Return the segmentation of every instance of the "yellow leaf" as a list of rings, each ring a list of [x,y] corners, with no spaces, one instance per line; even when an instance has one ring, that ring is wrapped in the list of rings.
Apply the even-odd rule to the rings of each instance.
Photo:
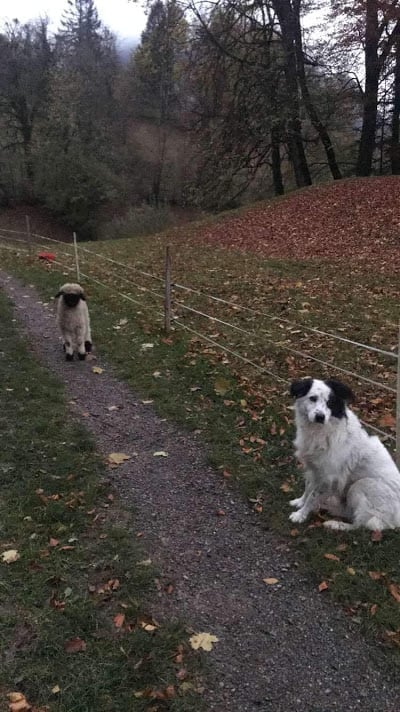
[[[353,576],[356,575],[356,572],[354,568],[352,567],[347,567],[347,571],[349,575]]]
[[[265,583],[268,585],[273,585],[277,583],[278,583],[279,580],[276,578],[264,578],[263,581]]]
[[[153,561],[149,558],[150,559],[143,560],[139,562],[137,562],[136,566],[150,566],[152,562]]]
[[[52,693],[54,694],[58,694],[61,690],[62,689],[58,686],[60,685],[55,685],[51,690]]]
[[[230,382],[223,378],[220,378],[215,381],[214,385],[214,389],[217,394],[218,395],[223,396],[228,392],[230,388]]]
[[[16,549],[11,549],[2,553],[2,558],[3,562],[8,564],[13,563],[21,557]]]
[[[164,451],[157,451],[153,453],[154,458],[155,457],[168,457],[168,453]]]
[[[152,632],[157,629],[157,626],[150,623],[147,623],[144,621],[141,622],[141,626],[145,631],[150,632]]]
[[[96,374],[100,374],[103,373],[104,369],[98,366],[94,366],[93,368],[92,366],[92,372]]]
[[[206,651],[212,651],[213,643],[218,642],[219,639],[215,636],[211,634],[202,632],[204,633],[199,633],[195,635],[191,636],[190,641],[191,647],[196,650],[201,648]]]
[[[117,452],[113,452],[108,455],[108,461],[110,465],[115,467],[121,464],[125,461],[130,459],[130,455],[128,455],[124,453]]]

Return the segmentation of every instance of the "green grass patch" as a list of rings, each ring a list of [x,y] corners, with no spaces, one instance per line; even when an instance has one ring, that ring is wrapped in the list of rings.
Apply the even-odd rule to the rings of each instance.
[[[400,628],[400,605],[393,594],[400,581],[398,562],[398,532],[385,532],[382,541],[372,542],[367,531],[334,534],[321,528],[319,518],[307,526],[290,527],[288,500],[302,492],[302,483],[293,458],[293,419],[287,392],[288,381],[303,375],[326,377],[340,374],[320,364],[313,364],[289,349],[301,350],[391,386],[395,383],[395,362],[385,356],[365,352],[306,330],[306,325],[345,335],[363,343],[372,343],[390,351],[397,341],[396,280],[342,265],[270,260],[198,244],[179,230],[147,239],[124,240],[86,246],[121,263],[120,267],[82,252],[82,272],[109,285],[107,289],[85,278],[93,327],[94,343],[124,379],[145,398],[153,399],[159,413],[202,435],[208,449],[209,459],[220,475],[240,488],[263,527],[282,532],[299,554],[302,567],[312,572],[316,586],[325,581],[327,588],[321,595],[333,596],[355,620],[384,640]],[[151,289],[162,295],[162,285],[143,277],[134,268],[161,276],[165,245],[173,242],[173,280],[231,302],[226,305],[176,288],[174,294],[174,311],[182,323],[283,378],[280,382],[176,325],[170,338],[166,339],[162,327],[162,298],[145,291]],[[368,421],[393,433],[393,396],[388,392],[346,377],[358,395],[357,412]],[[49,270],[27,260],[25,256],[5,256],[6,267],[26,281],[34,283],[48,300],[69,276],[56,265]],[[179,302],[250,332],[244,333],[186,310]],[[59,253],[56,258],[71,267],[72,259]],[[240,310],[236,305],[246,305],[254,311]],[[372,579],[370,571],[380,574]]]
[[[135,517],[122,507],[107,481],[103,464],[88,433],[68,414],[62,387],[30,354],[15,329],[8,301],[0,293],[0,425],[2,436],[0,461],[0,709],[8,709],[6,693],[18,690],[36,709],[81,712],[154,709],[180,712],[202,708],[201,698],[193,691],[199,687],[199,660],[188,644],[189,634],[183,625],[153,625],[146,602],[155,594],[154,567],[139,564],[148,556],[135,541]],[[2,561],[2,554],[16,550],[19,558],[7,564]],[[183,667],[187,672],[180,680],[176,675]]]

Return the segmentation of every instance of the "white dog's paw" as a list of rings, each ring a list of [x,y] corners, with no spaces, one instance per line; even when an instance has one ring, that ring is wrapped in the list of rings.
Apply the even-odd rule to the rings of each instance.
[[[292,507],[300,508],[303,504],[303,497],[299,497],[301,498],[296,498],[289,501],[289,505]]]
[[[323,523],[323,525],[325,528],[337,531],[345,531],[353,528],[353,524],[345,522],[336,520],[328,520]]]
[[[289,515],[289,520],[295,523],[300,523],[306,521],[306,520],[308,516],[308,512],[304,512],[304,510],[299,510]]]

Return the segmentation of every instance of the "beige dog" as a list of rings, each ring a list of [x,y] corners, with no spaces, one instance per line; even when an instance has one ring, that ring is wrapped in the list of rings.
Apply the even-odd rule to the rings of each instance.
[[[84,360],[87,352],[92,351],[92,343],[89,314],[84,292],[81,286],[76,283],[66,283],[60,289],[56,296],[58,298],[57,311],[57,322],[61,332],[63,340],[63,347],[68,361],[73,360],[74,351],[76,351],[80,360]]]

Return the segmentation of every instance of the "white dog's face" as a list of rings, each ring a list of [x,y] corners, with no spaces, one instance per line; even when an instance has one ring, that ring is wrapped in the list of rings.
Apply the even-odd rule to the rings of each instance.
[[[350,389],[346,385],[334,380],[324,381],[310,378],[294,382],[291,386],[291,395],[296,398],[296,410],[304,419],[310,423],[316,423],[322,425],[328,423],[332,417],[338,418],[342,418],[346,416],[346,402],[353,400],[353,395]]]

